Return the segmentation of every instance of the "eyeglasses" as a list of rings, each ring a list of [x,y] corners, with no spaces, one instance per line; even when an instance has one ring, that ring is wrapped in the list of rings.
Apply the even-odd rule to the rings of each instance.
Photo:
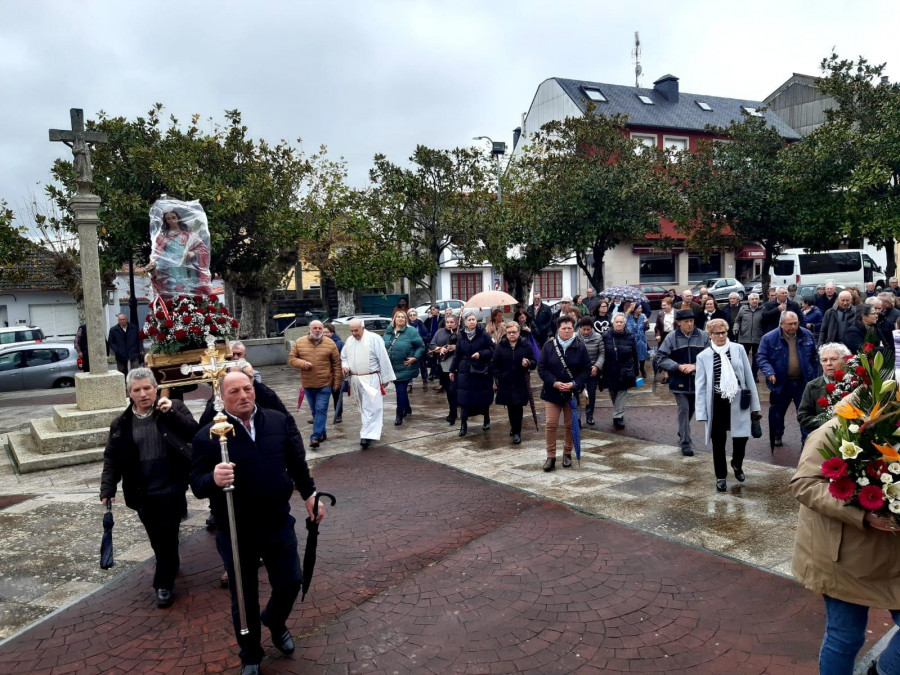
[[[728,334],[727,330],[725,331],[716,331],[711,333],[712,336],[725,336]]]

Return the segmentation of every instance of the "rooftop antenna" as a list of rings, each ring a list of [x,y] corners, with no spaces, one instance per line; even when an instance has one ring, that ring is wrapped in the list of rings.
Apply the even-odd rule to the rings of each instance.
[[[639,79],[642,73],[642,68],[640,62],[641,50],[639,32],[635,30],[635,46],[631,53],[632,56],[635,62],[635,87],[640,88],[640,83]]]

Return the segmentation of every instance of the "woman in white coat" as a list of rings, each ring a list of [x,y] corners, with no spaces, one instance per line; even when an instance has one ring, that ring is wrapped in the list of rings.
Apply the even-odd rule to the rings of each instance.
[[[725,492],[727,471],[725,445],[728,432],[731,432],[733,447],[731,465],[736,479],[741,483],[746,479],[742,468],[747,440],[751,432],[751,413],[760,411],[759,398],[748,357],[743,347],[728,340],[728,322],[723,319],[711,319],[705,327],[711,341],[710,346],[698,355],[696,365],[696,420],[706,422],[706,445],[712,441],[716,488],[720,492]],[[749,407],[741,409],[742,392],[745,388],[749,393]]]

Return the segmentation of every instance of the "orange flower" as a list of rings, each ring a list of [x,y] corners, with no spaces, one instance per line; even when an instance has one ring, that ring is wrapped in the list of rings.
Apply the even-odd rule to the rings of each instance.
[[[889,462],[900,461],[900,454],[892,445],[880,445],[873,442],[872,445],[881,453],[884,460]]]
[[[840,417],[849,420],[861,419],[865,417],[864,412],[850,403],[848,398],[845,398],[834,406],[834,412]]]

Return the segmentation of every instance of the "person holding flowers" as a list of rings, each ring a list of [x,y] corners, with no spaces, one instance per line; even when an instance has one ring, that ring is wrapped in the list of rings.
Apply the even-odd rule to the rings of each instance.
[[[852,674],[856,657],[865,640],[869,608],[889,610],[895,623],[900,626],[900,467],[900,456],[894,442],[900,410],[896,380],[892,379],[893,367],[879,352],[870,360],[863,349],[857,357],[861,370],[857,376],[858,385],[852,393],[839,386],[825,396],[827,405],[824,417],[832,416],[808,437],[791,484],[792,495],[801,503],[792,567],[794,575],[805,587],[824,596],[826,615],[825,633],[819,655],[820,674]],[[868,673],[900,673],[900,633],[895,633]]]
[[[847,372],[845,367],[851,355],[846,346],[840,343],[828,343],[821,346],[818,351],[820,363],[823,371],[823,375],[812,380],[805,387],[797,414],[798,421],[802,429],[809,433],[819,428],[826,420],[822,415],[828,408],[828,394],[833,394],[838,387],[844,386],[843,382]]]

